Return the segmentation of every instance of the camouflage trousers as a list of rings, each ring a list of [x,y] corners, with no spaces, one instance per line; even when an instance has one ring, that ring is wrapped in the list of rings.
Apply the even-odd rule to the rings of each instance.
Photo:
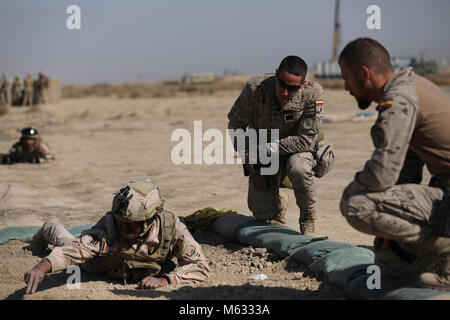
[[[375,257],[375,263],[387,274],[398,276],[414,274],[425,272],[433,272],[437,262],[443,258],[448,259],[449,255],[443,256],[430,251],[430,245],[438,236],[437,217],[440,203],[443,198],[444,192],[438,188],[416,184],[396,185],[384,192],[369,193],[353,196],[348,199],[344,214],[349,224],[359,231],[385,239],[394,240],[400,248],[410,259],[400,257],[397,250],[384,247],[377,251]]]
[[[260,188],[251,177],[249,177],[248,200],[248,206],[257,220],[283,224],[286,223],[286,216],[287,196],[280,191],[280,185],[283,180],[288,177],[292,185],[297,204],[300,209],[300,220],[306,217],[315,216],[314,208],[316,203],[315,174],[313,169],[316,164],[313,154],[309,152],[303,152],[294,154],[284,159],[280,157],[280,167],[277,174],[269,176],[262,176],[266,181],[267,189]]]
[[[35,236],[36,241],[42,240],[40,241],[45,240],[46,243],[51,245],[55,247],[61,247],[71,243],[72,241],[76,241],[77,239],[60,223],[58,219],[54,218],[51,218],[46,221],[42,227]]]
[[[22,102],[22,106],[27,105],[33,105],[33,92],[25,91],[24,90],[24,94]]]

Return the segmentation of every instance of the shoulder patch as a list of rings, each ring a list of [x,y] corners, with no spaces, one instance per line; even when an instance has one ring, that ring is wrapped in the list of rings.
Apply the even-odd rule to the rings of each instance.
[[[323,99],[318,99],[320,100],[316,100],[315,103],[316,106],[321,105],[325,102],[324,101]]]
[[[375,148],[383,148],[387,146],[390,138],[388,132],[383,124],[379,123],[375,123],[371,129],[371,132],[370,132]]]

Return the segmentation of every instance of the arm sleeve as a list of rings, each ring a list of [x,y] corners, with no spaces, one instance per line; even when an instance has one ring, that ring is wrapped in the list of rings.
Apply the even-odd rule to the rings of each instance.
[[[231,130],[242,129],[244,132],[251,123],[252,115],[253,109],[252,111],[253,97],[253,93],[251,89],[249,84],[247,83],[228,114],[228,120],[229,118],[228,127],[233,143],[234,148],[237,152],[237,139],[232,134]]]
[[[52,264],[52,272],[62,271],[72,265],[78,265],[94,257],[107,254],[113,244],[113,240],[108,231],[110,228],[109,224],[112,217],[105,216],[93,227],[86,231],[84,231],[80,237],[68,245],[63,247],[55,247],[48,257],[44,257]]]
[[[371,131],[371,135],[375,148],[370,159],[365,164],[364,169],[356,174],[354,180],[346,189],[346,195],[351,196],[358,193],[373,192],[381,192],[393,186],[397,181],[403,166],[404,160],[409,147],[409,143],[414,129],[417,111],[417,104],[412,103],[401,96],[396,96],[392,101],[392,106],[384,109],[379,109],[379,116]]]
[[[289,154],[301,152],[311,151],[315,146],[323,119],[324,104],[318,104],[314,101],[323,101],[323,95],[321,91],[317,91],[313,98],[312,105],[305,107],[297,129],[296,135],[289,136],[280,140],[280,154]]]
[[[173,252],[175,257],[178,259],[179,267],[174,271],[164,275],[168,279],[170,283],[185,284],[191,284],[205,281],[209,276],[210,269],[206,260],[202,252],[201,247],[194,239],[183,223],[177,218],[176,221],[176,226],[175,242]]]

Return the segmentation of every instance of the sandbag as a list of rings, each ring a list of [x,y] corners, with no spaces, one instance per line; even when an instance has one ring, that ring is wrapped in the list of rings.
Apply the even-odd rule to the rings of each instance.
[[[246,222],[255,220],[255,217],[248,216],[241,214],[232,214],[216,219],[212,224],[212,229],[219,234],[228,241],[235,242],[237,241],[237,235],[239,228],[239,226]]]
[[[95,225],[93,224],[87,224],[83,225],[75,226],[67,228],[68,231],[75,237],[79,237],[84,230],[92,229],[91,228]]]
[[[367,274],[367,268],[371,265],[373,265],[373,261],[372,263],[367,263],[351,265],[345,266],[341,268],[336,269],[329,274],[328,278],[331,283],[341,288],[345,288],[349,282],[356,278]]]
[[[350,248],[356,248],[356,246],[352,244],[336,241],[325,240],[327,241],[314,242],[310,244],[304,246],[300,248],[295,252],[292,255],[293,258],[301,263],[305,264],[309,266],[309,265],[330,253],[338,250]]]
[[[7,227],[0,230],[0,244],[4,244],[12,240],[17,240],[25,242],[30,242],[35,233],[42,227],[40,226],[24,226],[20,227]],[[79,237],[82,231],[89,229],[94,225],[92,224],[87,224],[81,225],[71,227],[67,229],[74,237]]]
[[[237,234],[237,239],[240,243],[257,247],[263,247],[276,253],[283,258],[290,255],[300,247],[315,241],[327,240],[327,237],[323,237],[319,238],[310,236],[306,236],[292,229],[287,227],[254,220],[245,223],[239,226]]]
[[[34,235],[41,227],[39,226],[26,226],[22,227],[7,227],[0,230],[0,244],[4,244],[10,241],[11,240],[17,240],[25,242],[31,241],[31,240]]]
[[[344,249],[340,249],[329,253],[314,261],[309,267],[312,271],[325,273],[323,274],[328,275],[338,269],[343,268],[349,266],[367,263],[369,264],[373,264],[374,258],[374,254],[371,250],[363,248],[357,247],[352,247]]]
[[[344,287],[347,282],[345,278],[350,278],[352,279],[358,275],[352,275],[356,270],[359,275],[366,273],[367,267],[373,264],[374,258],[374,253],[368,249],[357,247],[352,248],[347,248],[334,251],[323,256],[309,265],[309,269],[317,274],[324,274],[329,276],[330,282],[337,280],[337,285]],[[350,267],[355,267],[359,268],[352,270],[343,274],[342,270],[345,270]],[[330,276],[337,270],[339,277],[333,278]],[[365,267],[362,271],[361,269]]]
[[[420,300],[437,298],[449,292],[419,287],[417,284],[417,279],[413,277],[407,278],[394,278],[381,275],[380,285],[380,289],[368,289],[367,280],[371,275],[364,275],[356,278],[347,284],[344,291],[345,295],[348,299],[369,300]]]

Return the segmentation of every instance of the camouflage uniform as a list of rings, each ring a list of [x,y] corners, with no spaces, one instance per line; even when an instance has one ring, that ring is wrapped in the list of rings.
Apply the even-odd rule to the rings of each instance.
[[[33,103],[34,85],[33,80],[30,74],[28,74],[26,78],[24,80],[24,92],[23,96],[22,105],[32,105]]]
[[[21,141],[16,142],[11,148],[8,155],[9,159],[8,162],[13,163],[19,162],[38,163],[44,160],[54,160],[55,158],[51,151],[50,147],[38,137],[34,146],[32,149],[28,149]]]
[[[366,162],[364,169],[356,174],[354,180],[345,189],[341,205],[342,213],[353,227],[360,231],[390,240],[390,245],[377,251],[375,261],[386,274],[399,275],[412,275],[430,271],[444,276],[450,273],[449,255],[450,245],[445,239],[449,236],[449,217],[448,194],[450,186],[450,136],[447,131],[450,126],[450,97],[432,83],[416,75],[411,68],[404,68],[388,81],[384,88],[384,95],[377,109],[379,113],[378,118],[371,130],[371,134],[375,149],[370,160]],[[424,162],[433,176],[430,185],[421,185]]]
[[[11,85],[10,81],[8,77],[5,73],[2,73],[3,81],[2,85],[2,89],[4,96],[4,100],[7,106],[11,105],[11,98],[10,85]]]
[[[262,176],[268,188],[264,190],[257,185],[251,176],[249,177],[248,206],[257,220],[285,223],[285,215],[287,198],[284,194],[279,192],[280,184],[287,176],[292,184],[297,204],[300,209],[300,230],[304,221],[315,221],[315,211],[316,195],[314,178],[315,174],[316,159],[315,154],[320,126],[323,119],[323,91],[319,84],[308,80],[304,85],[289,102],[281,106],[276,97],[274,74],[264,74],[250,79],[231,109],[228,115],[228,129],[241,129],[245,131],[247,127],[255,129],[279,129],[279,142],[280,166],[277,174],[270,176]]]
[[[8,154],[0,154],[0,163],[5,164],[12,164],[15,162],[26,162],[31,163],[35,162],[38,163],[42,160],[53,160],[56,158],[52,154],[50,149],[48,145],[44,143],[39,135],[37,130],[31,127],[28,127],[21,130],[21,136],[20,140],[12,146]],[[34,140],[34,144],[32,146],[28,145],[27,140]]]
[[[6,102],[6,93],[4,92],[4,88],[2,79],[0,79],[0,107],[6,106],[7,105]]]
[[[22,101],[21,102],[22,96],[22,83],[19,77],[17,75],[12,85],[11,92],[11,99],[12,105],[20,105]]]
[[[46,94],[49,83],[49,81],[47,77],[41,72],[40,71],[38,79],[36,81],[36,100],[37,104],[46,103],[47,101],[47,94]]]
[[[46,257],[52,265],[52,272],[62,271],[72,265],[82,264],[82,268],[87,271],[103,274],[116,279],[131,279],[137,281],[149,275],[158,275],[166,277],[170,283],[185,284],[190,284],[204,281],[208,278],[210,269],[198,243],[193,238],[183,223],[171,212],[166,211],[157,215],[144,239],[140,242],[132,242],[120,236],[116,228],[113,214],[110,212],[100,219],[95,226],[88,230],[84,231],[80,237],[76,238],[71,234],[55,219],[51,219],[44,224],[38,235],[44,237],[45,241],[55,246],[50,255]],[[169,272],[170,262],[174,257],[178,259],[179,268]],[[161,236],[164,232],[168,232],[170,237]]]

